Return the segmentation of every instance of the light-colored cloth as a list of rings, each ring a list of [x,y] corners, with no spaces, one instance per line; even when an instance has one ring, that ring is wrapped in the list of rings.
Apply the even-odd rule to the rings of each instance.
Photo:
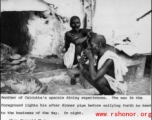
[[[105,76],[104,74],[104,76],[107,80],[112,90],[113,89],[116,93],[114,94],[121,95],[126,95],[128,90],[126,83],[127,82],[122,82],[118,81],[110,76],[106,74]]]
[[[75,45],[72,43],[70,43],[70,46],[67,51],[64,55],[63,59],[64,61],[64,65],[68,68],[72,68],[74,62],[75,52]]]
[[[128,69],[125,64],[124,62],[123,64],[123,62],[118,55],[117,55],[113,52],[108,50],[108,52],[107,50],[104,54],[100,59],[98,63],[98,68],[99,70],[102,66],[106,61],[106,60],[111,59],[114,61],[114,68],[115,78],[119,81],[123,81],[123,75],[126,75],[127,71],[128,73]]]
[[[118,55],[117,56],[114,52],[108,51],[100,58],[100,59],[98,63],[98,69],[100,69],[106,61],[106,60],[111,59],[114,61],[114,68],[115,78],[117,79],[115,79],[108,75],[104,75],[104,76],[107,80],[112,90],[113,89],[116,93],[117,94],[126,94],[128,89],[126,84],[127,83],[123,81],[123,75],[126,75],[127,71],[128,73],[128,68],[126,66],[121,60]]]

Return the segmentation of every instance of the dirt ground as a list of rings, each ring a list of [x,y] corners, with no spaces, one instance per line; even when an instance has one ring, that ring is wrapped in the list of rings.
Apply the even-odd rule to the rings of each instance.
[[[51,81],[48,85],[49,87],[46,94],[50,94],[63,95],[97,95],[99,94],[97,90],[95,88],[85,89],[80,85],[79,80],[78,78],[77,81],[76,85],[71,85],[68,83],[69,84],[62,82],[64,81]],[[126,94],[131,95],[151,95],[151,85],[150,72],[150,68],[146,68],[144,77],[141,79],[137,79],[133,82],[131,82],[127,83],[128,87],[128,93]]]
[[[128,83],[128,94],[131,95],[151,95],[151,82],[150,73],[150,69],[148,68],[146,68],[144,77],[141,79],[135,81],[137,82],[134,82]]]
[[[76,81],[76,85],[71,85],[70,82],[70,77],[68,76],[64,77],[66,76],[60,76],[60,80],[59,78],[54,79],[49,82],[46,83],[48,87],[47,91],[44,93],[42,94],[55,95],[99,95],[99,92],[93,87],[89,89],[84,89],[81,84],[80,86],[79,77],[77,77]],[[150,75],[151,71],[150,70],[151,66],[148,67],[146,66],[144,77],[141,79],[132,80],[132,81],[127,83],[128,89],[128,93],[126,94],[131,95],[151,95],[151,89],[150,91],[151,87],[151,73]],[[129,80],[131,79],[126,79]]]
[[[75,85],[70,85],[70,80],[68,80],[68,82],[62,82],[66,80],[58,81],[53,81],[49,83],[48,92],[47,90],[46,94],[50,94],[65,95],[90,95],[99,94],[99,92],[94,88],[89,89],[85,89],[81,86],[79,82],[79,78],[77,78],[77,84]],[[147,57],[147,59],[146,64],[144,77],[141,79],[137,79],[127,83],[128,89],[128,93],[126,94],[131,95],[151,95],[151,76],[150,78],[151,74],[150,75],[151,71],[151,56]],[[127,82],[129,80],[128,78]]]

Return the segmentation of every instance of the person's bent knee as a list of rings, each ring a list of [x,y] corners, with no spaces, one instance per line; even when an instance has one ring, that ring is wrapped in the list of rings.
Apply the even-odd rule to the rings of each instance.
[[[105,88],[103,87],[108,86],[108,82],[103,76],[103,78],[96,82],[96,85],[97,83],[100,87],[101,88]]]
[[[82,75],[85,76],[86,76],[87,73],[85,72],[87,72],[84,68],[82,71]]]

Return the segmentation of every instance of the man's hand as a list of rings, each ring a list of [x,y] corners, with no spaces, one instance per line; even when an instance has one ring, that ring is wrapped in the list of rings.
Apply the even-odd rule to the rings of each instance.
[[[90,61],[91,60],[94,58],[94,57],[91,50],[87,49],[85,49],[84,53]]]
[[[78,59],[78,60],[81,65],[85,64],[88,59],[84,56],[82,56],[82,57]]]
[[[91,34],[90,30],[87,34],[87,37],[90,38],[91,38]]]

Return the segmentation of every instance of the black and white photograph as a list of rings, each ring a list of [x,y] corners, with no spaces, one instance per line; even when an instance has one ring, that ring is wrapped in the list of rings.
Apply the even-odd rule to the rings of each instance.
[[[151,66],[152,68],[151,57],[151,0],[1,0],[1,12],[0,16],[1,22],[1,45],[0,49],[1,55],[0,67],[1,77],[1,95],[4,94],[14,95],[18,94],[39,95],[97,95],[101,96],[110,95],[151,95]]]

